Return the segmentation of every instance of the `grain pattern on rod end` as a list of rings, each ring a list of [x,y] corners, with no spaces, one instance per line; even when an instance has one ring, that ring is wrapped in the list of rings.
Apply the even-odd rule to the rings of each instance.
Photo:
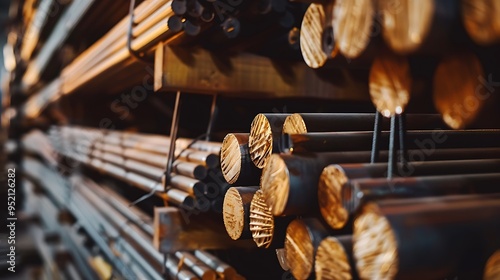
[[[264,196],[261,190],[258,190],[254,195],[251,202],[250,209],[250,230],[252,234],[252,238],[258,247],[268,248],[271,244],[273,239],[274,233],[274,218],[271,212],[264,199]]]
[[[407,58],[396,55],[385,51],[375,58],[370,70],[369,77],[369,88],[371,100],[378,112],[382,113],[386,118],[403,112],[410,99],[411,82],[412,82],[409,63]]]
[[[201,250],[196,250],[195,252],[194,250],[194,255],[200,260],[213,269],[217,272],[220,278],[230,280],[236,279],[236,277],[237,273],[235,269],[214,256],[205,251]]]
[[[221,151],[221,164],[222,173],[226,181],[230,184],[241,186],[249,186],[258,185],[260,181],[261,170],[254,165],[250,157],[248,145],[249,134],[243,133],[231,133],[226,135],[222,144]]]
[[[385,40],[390,47],[396,52],[404,54],[412,52],[418,49],[423,43],[430,31],[432,22],[434,17],[436,1],[432,0],[387,0],[385,1],[378,1],[378,9],[382,15],[382,33]]]
[[[325,11],[325,5],[312,3],[308,8],[303,18],[300,33],[300,44],[302,55],[306,64],[311,68],[315,69],[324,66],[328,58],[327,54],[324,53],[323,48],[323,29],[326,20]]]
[[[318,200],[321,214],[328,225],[335,229],[339,229],[344,227],[349,219],[349,214],[346,209],[343,208],[342,199],[342,192],[343,186],[348,180],[342,171],[338,169],[336,165],[331,165],[326,167],[325,167],[320,177],[318,188]]]
[[[297,113],[296,113],[287,117],[283,125],[283,133],[290,134],[298,134],[307,133],[307,127],[301,115]]]
[[[284,121],[289,114],[258,114],[253,120],[251,125],[249,139],[248,141],[250,156],[256,167],[261,169],[265,166],[272,152],[278,152],[282,149],[281,145],[281,137]]]
[[[372,35],[372,30],[374,21],[375,9],[373,0],[338,0],[334,2],[333,13],[333,24],[336,44],[338,45],[339,50],[345,57],[353,59],[359,57],[367,47],[370,42]]]
[[[452,128],[457,129],[463,128],[470,124],[475,118],[481,109],[485,100],[484,96],[477,94],[478,77],[484,77],[484,73],[480,62],[474,54],[470,53],[459,53],[445,56],[437,67],[434,75],[433,84],[434,84],[433,93],[434,104],[439,113],[441,113],[444,122]]]
[[[228,234],[233,240],[237,240],[241,238],[250,238],[251,236],[249,225],[250,213],[250,204],[257,189],[254,187],[231,187],[225,194],[223,205],[223,219],[226,230]]]
[[[214,270],[213,270],[198,259],[195,256],[188,252],[181,251],[177,251],[175,254],[176,257],[183,262],[183,264],[189,268],[192,271],[199,277],[203,280],[215,280],[217,275]]]
[[[236,182],[240,174],[241,170],[241,159],[240,144],[237,138],[234,134],[227,134],[222,143],[220,160],[221,160],[220,164],[224,178],[230,185]]]
[[[354,221],[354,232],[353,237],[355,241],[353,247],[353,251],[356,261],[357,270],[361,279],[394,279],[398,269],[397,241],[394,233],[387,219],[379,213],[378,207],[373,204],[367,204],[363,209],[361,215]]]
[[[500,279],[500,250],[498,250],[492,254],[488,259],[485,266],[483,280],[491,280]]]
[[[352,236],[337,236],[339,237],[330,236],[322,240],[316,253],[315,262],[315,267],[316,279],[321,280],[347,280],[358,279],[354,265],[354,261],[352,258]]]
[[[482,45],[488,45],[500,41],[500,1],[482,0],[461,0],[462,10],[462,18],[463,24],[469,36],[475,43]]]
[[[321,241],[328,235],[325,228],[315,219],[295,219],[287,226],[285,243],[286,259],[292,274],[296,279],[309,279],[314,273],[314,257]]]
[[[288,199],[290,188],[288,170],[284,161],[278,154],[272,154],[268,163],[263,170],[261,180],[261,188],[267,204],[270,208],[273,215],[278,216],[282,214],[286,206]]]

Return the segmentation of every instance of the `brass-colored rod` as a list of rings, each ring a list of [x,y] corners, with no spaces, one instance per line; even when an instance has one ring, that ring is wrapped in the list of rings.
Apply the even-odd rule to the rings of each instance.
[[[391,180],[386,179],[387,175],[387,163],[361,164],[350,164],[330,165],[323,170],[320,178],[317,192],[320,203],[320,211],[326,222],[333,228],[340,228],[344,227],[350,216],[354,214],[365,201],[390,197],[423,196],[433,196],[474,192],[491,192],[495,190],[490,187],[490,183],[500,179],[499,175],[494,173],[500,171],[500,160],[468,160],[436,161],[412,163],[405,165],[399,164],[395,175],[404,177],[397,177]]]
[[[482,279],[486,261],[500,246],[500,195],[466,195],[434,198],[409,199],[382,201],[365,205],[354,223],[353,246],[357,269],[362,279],[438,279],[453,276],[459,279]]]
[[[296,279],[306,279],[313,278],[314,274],[314,268],[315,256],[320,243],[324,238],[328,236],[328,231],[324,228],[320,222],[314,219],[295,219],[287,226],[285,243],[286,259],[292,274]]]
[[[255,166],[261,169],[265,166],[269,157],[274,152],[282,151],[282,145],[281,138],[284,121],[289,114],[258,114],[253,120],[251,125],[249,138],[248,140],[248,144],[250,156]]]
[[[238,186],[242,186],[246,185],[250,186],[259,184],[261,172],[253,163],[250,157],[248,142],[249,134],[237,133],[231,133],[226,135],[222,143],[221,147],[220,164],[224,178],[230,184]]]
[[[355,280],[359,279],[355,264],[355,260],[353,254],[353,244],[352,235],[344,235],[340,236],[329,236],[322,240],[318,248],[315,258],[315,275],[317,280]]]
[[[234,240],[251,238],[250,225],[250,204],[256,191],[258,190],[258,187],[231,187],[225,194],[223,205],[223,219],[226,230],[229,236]]]

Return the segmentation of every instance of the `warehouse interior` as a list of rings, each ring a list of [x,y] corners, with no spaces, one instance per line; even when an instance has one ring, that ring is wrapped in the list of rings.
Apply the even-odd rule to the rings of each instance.
[[[0,279],[313,279],[333,280],[370,279],[469,279],[500,280],[500,1],[492,0],[6,0],[0,2],[0,144],[1,192]]]

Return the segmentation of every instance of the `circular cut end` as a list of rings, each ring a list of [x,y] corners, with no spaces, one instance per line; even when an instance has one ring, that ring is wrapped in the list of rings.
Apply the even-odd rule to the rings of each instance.
[[[202,180],[206,178],[208,172],[206,167],[199,165],[195,167],[193,171],[194,178],[199,179],[197,180]]]
[[[500,279],[500,250],[497,250],[488,260],[486,264],[484,273],[483,280],[496,280]]]
[[[481,90],[477,90],[481,84],[478,79],[485,76],[479,61],[473,54],[469,53],[445,57],[437,67],[434,77],[434,89],[433,96],[436,109],[440,112],[445,123],[454,129],[460,129],[466,127],[474,120],[490,93],[486,87]]]
[[[362,213],[356,220],[354,224],[353,245],[353,253],[356,260],[357,270],[361,279],[394,279],[398,271],[398,259],[397,242],[393,231],[387,219],[381,215],[378,207],[374,204],[367,204],[363,209]]]
[[[369,79],[369,86],[371,99],[377,110],[386,117],[389,117],[403,112],[410,99],[411,77],[409,64],[406,58],[389,53],[385,53],[375,59],[370,70]]]
[[[228,234],[233,240],[237,240],[240,238],[244,228],[244,221],[245,213],[242,199],[237,189],[231,187],[226,193],[223,204],[223,219],[226,230]]]
[[[306,225],[300,220],[294,220],[288,225],[286,232],[285,247],[286,255],[286,259],[292,274],[296,279],[307,279],[310,275],[313,269],[314,253],[314,248]]]
[[[316,4],[312,3],[308,8],[303,18],[300,33],[300,42],[301,52],[305,62],[310,68],[319,68],[323,66],[327,60],[327,56],[323,50],[323,28],[325,25],[325,12],[323,4]]]
[[[250,229],[254,242],[260,247],[268,248],[272,241],[274,233],[274,218],[269,208],[264,199],[262,191],[258,190],[254,195],[251,202],[250,207]]]
[[[336,165],[331,165],[326,167],[325,167],[320,177],[318,188],[318,199],[321,213],[328,225],[335,229],[340,229],[344,227],[348,220],[349,214],[342,204],[342,192],[344,184],[346,184],[348,180],[341,168]]]
[[[386,0],[382,1],[378,1],[379,5],[379,10],[382,15],[382,22],[383,36],[388,45],[396,52],[402,54],[407,54],[415,51],[421,46],[429,33],[431,24],[433,20],[435,11],[434,0]]]
[[[500,13],[500,1],[482,0],[462,0],[462,15],[463,23],[468,34],[477,44],[488,45],[496,42],[500,40],[500,17],[498,16]]]
[[[307,133],[307,128],[305,123],[301,115],[296,113],[289,116],[287,116],[283,125],[283,133],[290,134],[300,134]]]
[[[278,154],[272,154],[268,163],[263,170],[261,178],[261,187],[268,206],[269,206],[273,215],[277,216],[282,215],[288,200],[288,196],[290,187],[288,170],[284,161]]]
[[[241,155],[239,143],[237,137],[233,134],[227,134],[223,141],[221,148],[221,152],[220,163],[223,175],[226,181],[230,184],[234,184],[237,180],[240,174],[241,168]]]
[[[326,237],[320,244],[317,251],[315,261],[315,269],[316,279],[321,280],[352,280],[352,269],[349,262],[348,257],[341,243],[334,237]]]
[[[373,0],[337,0],[334,5],[333,12],[334,12],[332,25],[334,28],[335,39],[341,53],[345,56],[352,59],[357,58],[366,48],[369,43],[372,36],[372,25],[374,21],[375,8],[374,7]]]
[[[269,122],[267,118],[264,114],[258,114],[252,122],[250,132],[248,143],[250,156],[255,166],[261,169],[266,165],[268,159],[272,152],[273,146],[273,140],[271,127]]]

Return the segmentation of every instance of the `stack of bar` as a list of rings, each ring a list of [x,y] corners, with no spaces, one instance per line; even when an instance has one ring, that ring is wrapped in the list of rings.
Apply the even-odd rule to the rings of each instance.
[[[165,170],[167,166],[170,138],[158,135],[151,135],[121,132],[78,127],[52,127],[49,132],[49,138],[59,154],[73,160],[142,189],[147,192],[153,192],[158,196],[177,206],[181,206],[186,209],[196,209],[205,211],[220,208],[217,204],[225,192],[225,184],[213,184],[220,174],[219,167],[219,158],[220,142],[195,141],[182,138],[176,140],[176,151],[168,190],[164,193]]]
[[[229,236],[236,240],[252,238],[259,248],[285,248],[286,264],[296,279],[434,279],[450,277],[477,279],[487,275],[498,275],[498,251],[500,247],[499,185],[500,181],[500,129],[446,130],[440,115],[426,114],[407,114],[406,119],[406,159],[396,164],[392,176],[388,176],[388,159],[389,125],[382,119],[378,156],[374,157],[372,145],[375,114],[319,114],[306,113],[302,114],[259,114],[253,120],[249,134],[234,133],[226,135],[221,148],[221,167],[225,180],[233,185],[225,195],[223,210],[224,225]],[[433,267],[431,258],[424,255],[434,255],[441,261]],[[429,238],[434,241],[419,248]],[[471,246],[464,240],[475,240]],[[462,215],[470,210],[472,215]],[[477,203],[484,198],[485,204]],[[425,221],[424,215],[432,217]]]
[[[500,6],[497,2],[484,0],[478,1],[467,0],[459,1],[427,1],[423,3],[413,0],[402,1],[392,0],[387,1],[355,0],[325,1],[305,1],[312,3],[308,8],[303,19],[300,32],[300,43],[302,55],[306,64],[312,68],[358,68],[369,69],[369,81],[371,98],[378,111],[388,117],[403,112],[415,90],[412,86],[412,74],[421,72],[434,73],[432,94],[435,107],[449,126],[455,129],[464,128],[471,124],[484,104],[485,99],[478,90],[478,77],[485,77],[482,65],[490,62],[479,59],[481,52],[493,49],[500,40],[500,26],[498,18]],[[410,62],[414,58],[419,59],[418,67],[412,67]],[[475,45],[468,50],[457,46]]]
[[[77,247],[86,256],[83,260],[95,269],[101,278],[110,278],[112,274],[124,275],[128,279],[164,279],[164,273],[175,279],[243,279],[234,268],[225,263],[207,251],[199,250],[188,251],[180,250],[164,255],[157,251],[153,243],[155,232],[152,218],[136,206],[130,206],[130,202],[115,191],[110,185],[99,183],[81,175],[72,175],[68,178],[61,176],[56,170],[49,168],[36,159],[27,157],[24,163],[27,173],[27,178],[35,187],[32,192],[36,189],[45,191],[49,196],[40,196],[33,193],[29,195],[34,203],[38,203],[43,211],[42,219],[46,221],[50,217],[62,217],[61,211],[68,211],[74,219],[67,219],[58,234],[78,240],[86,236],[88,241],[98,246],[101,253],[111,264],[101,261],[100,269],[96,269],[97,262],[89,244]],[[77,226],[71,224],[70,220],[76,220]],[[55,220],[46,223],[59,224]],[[110,264],[114,269],[108,268]]]

